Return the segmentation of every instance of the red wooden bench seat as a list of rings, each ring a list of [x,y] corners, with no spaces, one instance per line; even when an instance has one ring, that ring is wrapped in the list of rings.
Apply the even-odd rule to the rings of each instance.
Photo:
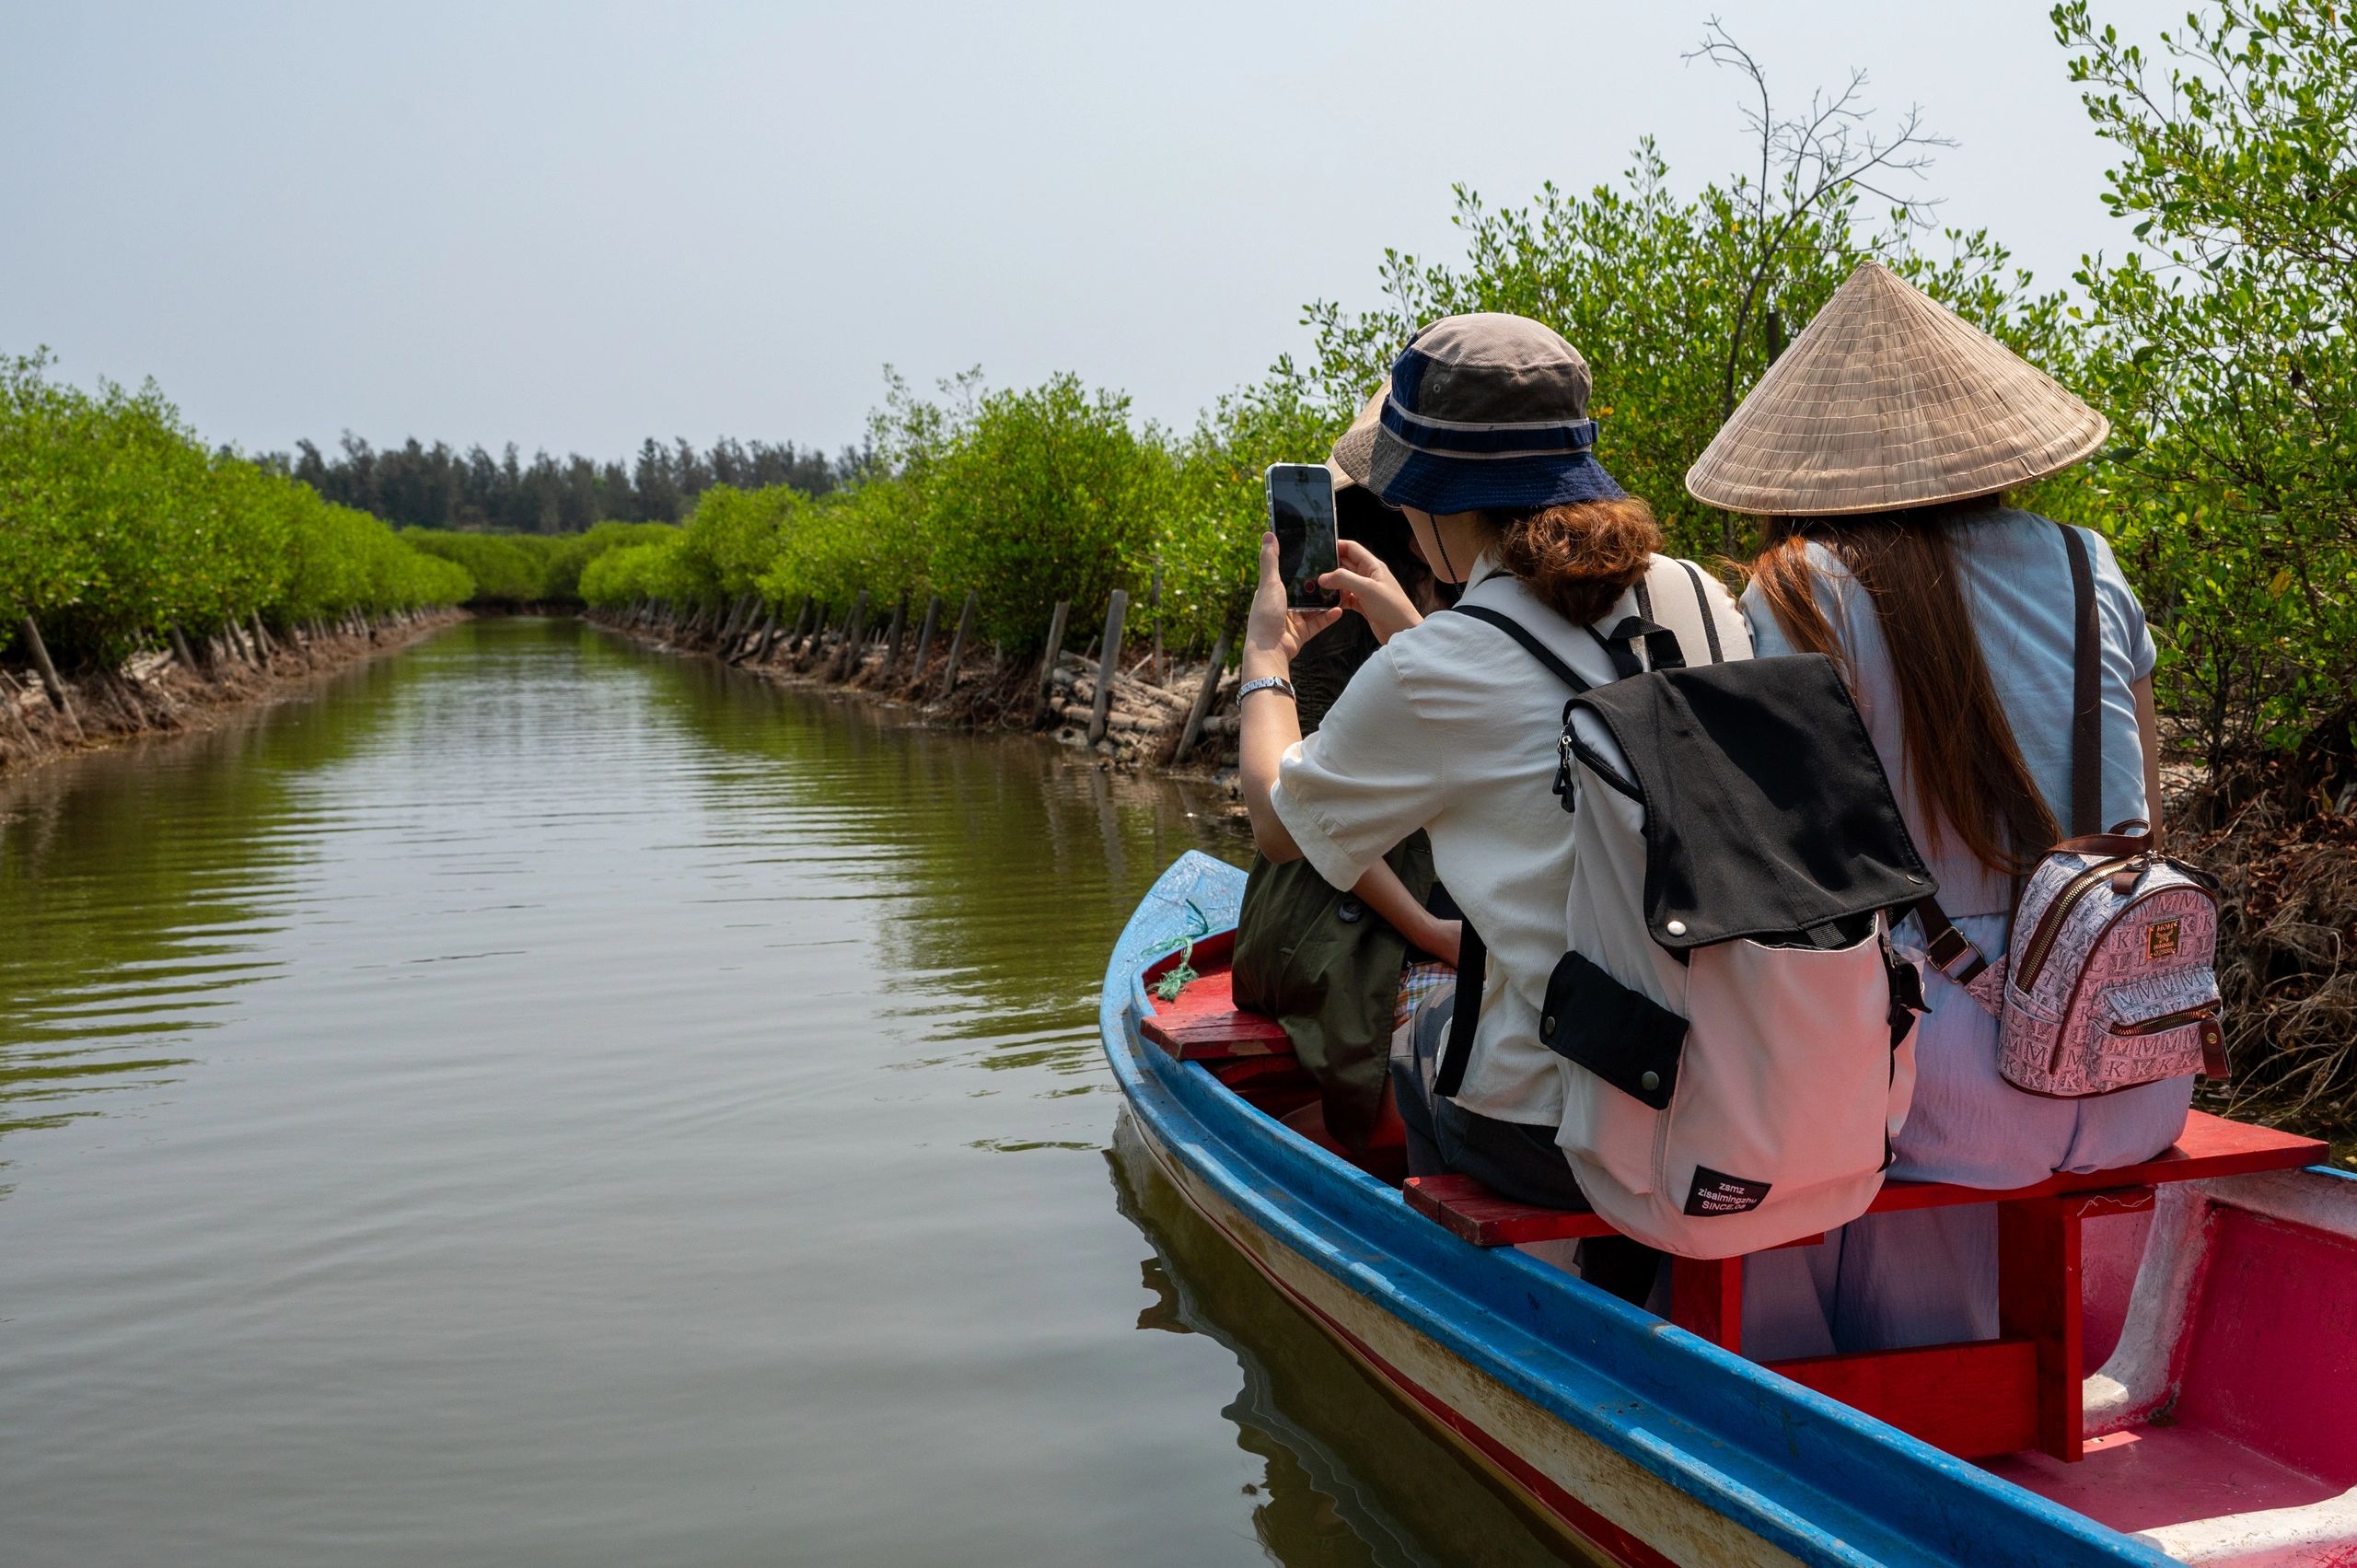
[[[1938,1183],[1894,1181],[1887,1183],[1867,1212],[1879,1213],[2023,1200],[2149,1186],[2168,1181],[2251,1174],[2314,1164],[2328,1155],[2324,1142],[2194,1111],[2177,1144],[2154,1159],[2138,1165],[2081,1174],[2059,1172],[2038,1183],[2010,1191],[1985,1190]],[[1405,1191],[1409,1205],[1479,1247],[1608,1236],[1612,1228],[1593,1214],[1522,1204],[1498,1196],[1472,1179],[1452,1175],[1409,1179]]]
[[[2138,1165],[2084,1174],[2058,1173],[2037,1184],[2005,1192],[1920,1181],[1887,1183],[1868,1213],[1993,1202],[1999,1205],[2000,1337],[1990,1341],[1771,1363],[1778,1372],[1957,1455],[1977,1458],[2036,1448],[2069,1461],[2081,1458],[2084,1382],[2080,1229],[2084,1219],[2151,1207],[2157,1183],[2299,1167],[2326,1156],[2323,1142],[2195,1112],[2177,1144],[2161,1156]],[[1606,1236],[1611,1229],[1595,1214],[1524,1205],[1500,1197],[1469,1177],[1409,1178],[1403,1189],[1408,1204],[1474,1245],[1485,1247]],[[1670,1319],[1733,1352],[1741,1349],[1742,1259],[1673,1259]]]
[[[1193,965],[1205,972],[1187,983],[1175,1001],[1153,1001],[1153,1011],[1140,1021],[1140,1034],[1177,1060],[1215,1062],[1270,1056],[1292,1057],[1293,1045],[1282,1027],[1268,1016],[1238,1009],[1233,1000],[1230,970],[1226,966],[1233,937],[1223,933],[1197,944],[1192,956]],[[1155,982],[1177,965],[1179,955],[1173,954],[1146,970],[1144,978],[1150,999]]]

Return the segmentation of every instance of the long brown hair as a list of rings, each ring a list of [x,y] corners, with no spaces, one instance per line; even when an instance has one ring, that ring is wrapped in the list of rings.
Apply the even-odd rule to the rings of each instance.
[[[1662,543],[1661,530],[1648,504],[1633,495],[1519,511],[1488,511],[1481,517],[1498,532],[1497,554],[1502,570],[1521,579],[1538,598],[1575,623],[1593,622],[1645,574],[1651,556]]]
[[[1888,649],[1898,698],[1901,741],[1919,808],[1938,832],[1952,834],[1977,861],[2001,874],[2018,874],[2061,836],[2058,822],[2029,771],[2002,706],[1957,575],[1954,539],[1958,527],[1996,503],[1985,500],[1857,517],[1769,519],[1763,528],[1764,549],[1751,568],[1752,579],[1795,647],[1832,656],[1856,680],[1819,607],[1806,546],[1819,543],[1840,559],[1870,599]]]

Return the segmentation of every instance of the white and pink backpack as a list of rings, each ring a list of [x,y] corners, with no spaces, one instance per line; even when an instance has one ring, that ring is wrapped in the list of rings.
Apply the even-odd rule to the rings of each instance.
[[[1576,854],[1566,907],[1566,949],[1545,989],[1539,1038],[1559,1058],[1564,1107],[1556,1140],[1592,1208],[1621,1234],[1684,1257],[1720,1258],[1755,1251],[1843,1225],[1865,1211],[1878,1191],[1914,1085],[1911,1027],[1921,1006],[1920,972],[1888,945],[1890,923],[1933,889],[1840,673],[1821,655],[1729,660],[1686,668],[1678,641],[1635,617],[1605,640],[1623,678],[1592,689],[1523,627],[1492,610],[1457,607],[1509,633],[1572,690],[1559,739],[1559,785]],[[1470,1011],[1462,1001],[1435,1092],[1451,1094]]]

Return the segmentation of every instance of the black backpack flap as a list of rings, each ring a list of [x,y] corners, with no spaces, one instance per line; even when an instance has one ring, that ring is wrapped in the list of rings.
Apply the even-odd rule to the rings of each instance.
[[[1578,951],[1571,951],[1556,965],[1547,987],[1541,1020],[1541,1041],[1552,1051],[1592,1072],[1610,1085],[1655,1109],[1667,1109],[1674,1093],[1688,1021],[1619,981]]]
[[[1678,952],[1741,937],[1791,945],[1844,946],[1862,938],[1876,911],[1910,904],[1936,889],[1904,823],[1873,744],[1835,666],[1824,656],[1807,653],[1654,672],[1597,688],[1573,698],[1612,733],[1644,810],[1646,922],[1655,942]]]

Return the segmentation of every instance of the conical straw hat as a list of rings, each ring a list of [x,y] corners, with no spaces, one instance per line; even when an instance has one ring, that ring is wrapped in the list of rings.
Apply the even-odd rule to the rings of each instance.
[[[1786,517],[1828,516],[1910,508],[1989,494],[2060,471],[2094,453],[2109,433],[2108,420],[2038,369],[1875,261],[1864,261],[1758,383],[1687,474],[1687,488],[1698,500],[1737,513]]]

